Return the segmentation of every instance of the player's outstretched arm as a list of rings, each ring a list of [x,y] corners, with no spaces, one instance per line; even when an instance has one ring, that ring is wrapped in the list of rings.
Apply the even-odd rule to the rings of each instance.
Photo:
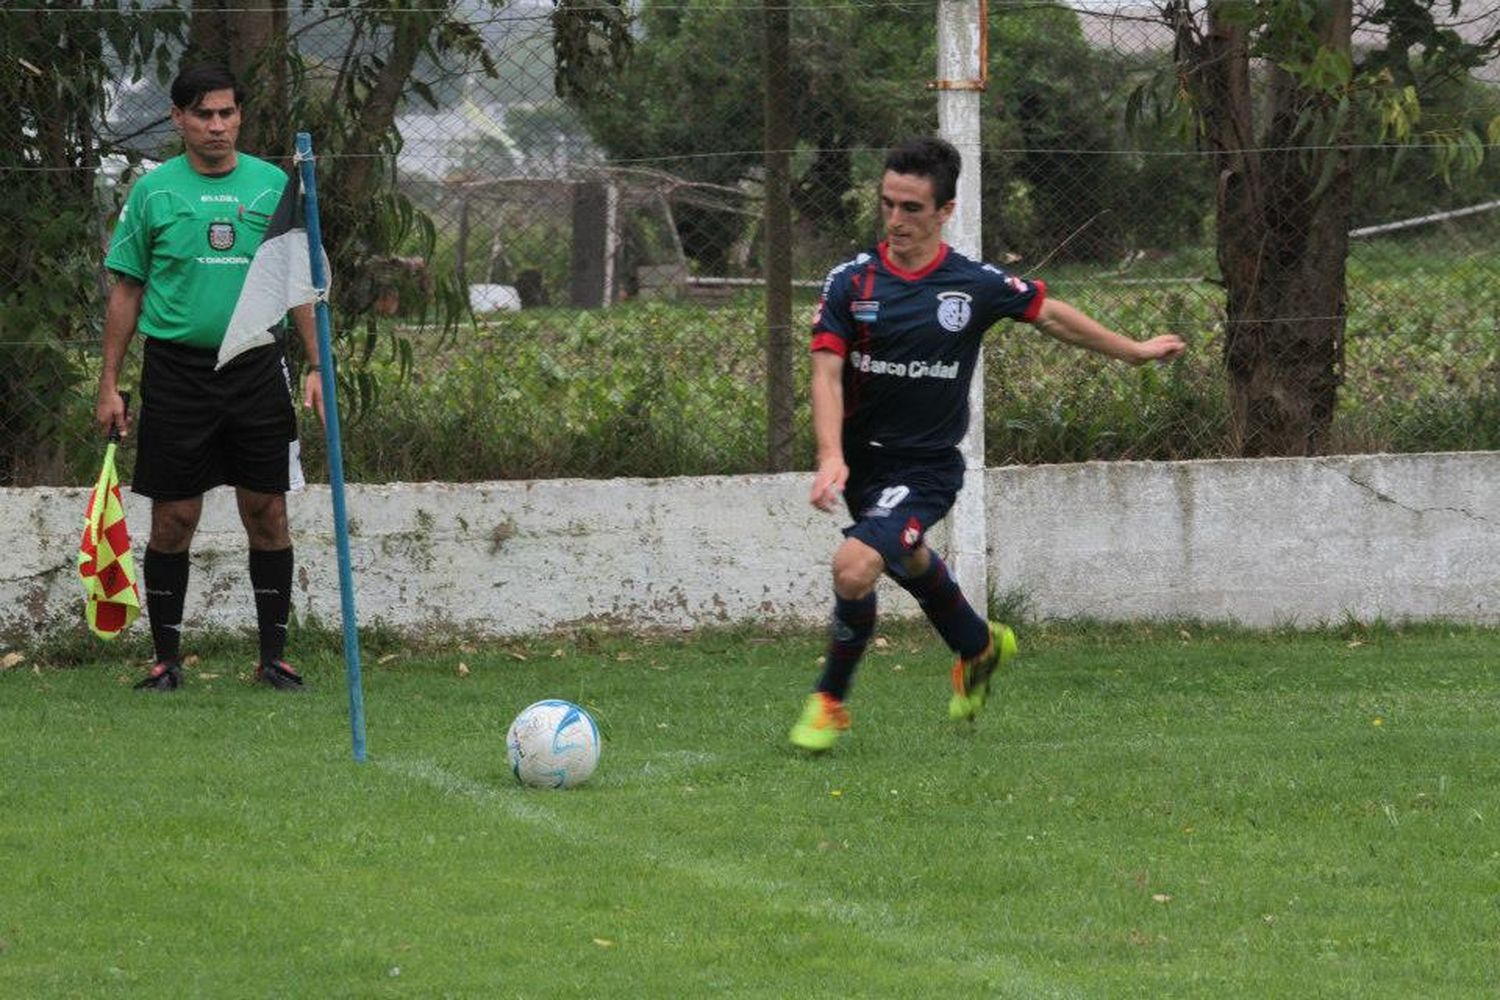
[[[1185,343],[1175,334],[1160,335],[1141,342],[1114,332],[1065,301],[1049,298],[1044,301],[1041,309],[1033,324],[1039,330],[1061,341],[1133,364],[1139,364],[1153,360],[1168,360],[1181,354],[1185,349]]]

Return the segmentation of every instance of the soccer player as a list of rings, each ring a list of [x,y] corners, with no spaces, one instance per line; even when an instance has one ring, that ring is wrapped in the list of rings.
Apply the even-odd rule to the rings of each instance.
[[[293,577],[293,556],[284,493],[302,484],[292,383],[279,329],[276,343],[247,351],[216,372],[217,352],[254,255],[289,177],[279,168],[236,149],[244,94],[234,76],[221,67],[205,66],[185,70],[171,84],[171,117],[185,150],[140,179],[133,187],[113,233],[105,264],[114,278],[106,308],[96,419],[101,429],[129,429],[116,377],[136,329],[144,338],[137,459],[131,488],[152,500],[150,534],[144,560],[144,581],[156,663],[136,688],[163,693],[181,684],[180,634],[189,572],[189,548],[201,514],[203,493],[219,485],[233,485],[249,546],[249,568],[259,632],[258,680],[280,690],[300,690],[304,680],[284,659]],[[324,416],[312,308],[304,305],[291,312],[310,365],[302,392],[303,404]]]
[[[973,720],[985,703],[993,674],[1017,654],[1012,629],[980,618],[962,594],[941,558],[925,544],[925,535],[950,510],[964,477],[964,461],[957,448],[969,421],[968,392],[983,335],[999,319],[1021,320],[1065,342],[1130,363],[1169,359],[1184,351],[1184,342],[1173,334],[1137,341],[1113,332],[1070,305],[1047,296],[1045,285],[968,258],[942,242],[941,229],[952,213],[962,158],[952,146],[938,138],[916,138],[888,152],[880,188],[880,205],[886,240],[830,270],[813,320],[811,397],[818,460],[809,500],[820,510],[832,511],[842,497],[853,519],[832,559],[834,605],[823,671],[789,736],[793,745],[812,751],[828,750],[850,723],[845,705],[853,675],[875,628],[877,580],[886,573],[913,596],[957,659],[951,673],[950,717]]]

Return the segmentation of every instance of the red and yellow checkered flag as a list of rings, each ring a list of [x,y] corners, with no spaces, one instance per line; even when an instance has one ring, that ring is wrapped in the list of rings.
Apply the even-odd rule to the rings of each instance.
[[[86,595],[85,617],[91,630],[105,640],[114,638],[137,618],[140,612],[139,594],[115,462],[116,443],[112,440],[108,445],[99,479],[90,498],[78,558],[79,572]]]

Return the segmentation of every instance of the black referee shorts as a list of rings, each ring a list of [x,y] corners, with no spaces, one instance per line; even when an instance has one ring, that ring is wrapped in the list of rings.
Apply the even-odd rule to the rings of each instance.
[[[132,491],[156,500],[168,501],[194,498],[221,484],[267,493],[281,493],[302,485],[296,416],[289,370],[280,343],[250,350],[215,372],[217,353],[146,336],[141,382],[141,403],[136,425],[137,454],[132,483]]]

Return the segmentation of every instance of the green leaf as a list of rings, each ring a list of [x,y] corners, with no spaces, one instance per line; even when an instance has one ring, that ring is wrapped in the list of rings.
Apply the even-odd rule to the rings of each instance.
[[[1213,15],[1215,20],[1229,26],[1249,27],[1258,23],[1261,17],[1257,3],[1252,0],[1225,0],[1213,7]]]
[[[435,109],[439,107],[439,102],[429,85],[424,82],[417,80],[412,80],[410,85],[412,90],[416,93],[431,107]]]
[[[1310,204],[1319,200],[1331,184],[1344,157],[1341,152],[1331,149],[1322,151],[1321,159],[1322,163],[1317,183],[1306,199]]]
[[[1307,133],[1313,122],[1317,111],[1309,105],[1301,110],[1291,132],[1291,137],[1295,139]]]
[[[1391,158],[1388,175],[1393,181],[1398,175],[1401,167],[1407,159],[1411,149],[1410,144],[1403,144],[1395,148],[1395,152]]]
[[[1330,125],[1327,142],[1330,146],[1339,144],[1351,110],[1350,98],[1346,95],[1341,98],[1336,106]]]
[[[1125,111],[1125,120],[1128,129],[1134,130],[1138,125],[1142,108],[1145,100],[1144,93],[1146,86],[1144,84],[1132,90],[1127,99]],[[1500,122],[1500,118],[1495,121]]]
[[[1319,49],[1314,61],[1314,72],[1320,88],[1329,91],[1345,87],[1351,82],[1353,75],[1353,63],[1349,53],[1341,49],[1324,47]]]

